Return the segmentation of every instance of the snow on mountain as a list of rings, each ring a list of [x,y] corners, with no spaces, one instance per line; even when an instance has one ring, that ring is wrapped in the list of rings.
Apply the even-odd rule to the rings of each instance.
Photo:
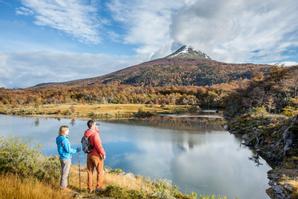
[[[292,61],[284,61],[282,62],[270,63],[270,65],[272,65],[285,66],[285,67],[298,65],[298,62]]]
[[[178,49],[178,50],[171,54],[166,57],[167,58],[176,58],[176,57],[180,58],[184,58],[199,59],[206,59],[211,60],[211,58],[209,56],[202,52],[194,49],[190,46],[184,45],[183,46]]]

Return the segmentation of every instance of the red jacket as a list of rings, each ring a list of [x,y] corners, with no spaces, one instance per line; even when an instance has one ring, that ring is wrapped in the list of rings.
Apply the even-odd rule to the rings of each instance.
[[[93,148],[89,154],[90,155],[98,156],[101,157],[105,156],[105,151],[102,145],[101,140],[99,134],[99,130],[93,130],[89,129],[85,131],[84,136],[89,137],[90,144],[94,147]]]

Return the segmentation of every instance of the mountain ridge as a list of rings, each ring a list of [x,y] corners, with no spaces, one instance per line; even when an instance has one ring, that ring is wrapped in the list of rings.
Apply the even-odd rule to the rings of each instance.
[[[270,65],[264,64],[250,64],[252,63],[236,64],[219,62],[210,58],[207,54],[196,50],[189,46],[184,45],[173,53],[165,57],[130,66],[104,75],[64,82],[51,82],[38,84],[29,88],[36,88],[59,85],[80,86],[86,86],[97,83],[106,84],[116,82],[122,84],[126,84],[138,86],[208,86],[215,84],[228,82],[240,79],[251,79],[256,74],[260,72],[266,73]]]

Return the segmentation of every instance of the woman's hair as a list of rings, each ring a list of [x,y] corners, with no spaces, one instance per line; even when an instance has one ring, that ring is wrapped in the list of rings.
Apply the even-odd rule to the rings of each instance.
[[[66,125],[62,125],[61,127],[60,125],[59,131],[59,135],[64,135],[64,134],[66,131],[67,130],[70,128]]]

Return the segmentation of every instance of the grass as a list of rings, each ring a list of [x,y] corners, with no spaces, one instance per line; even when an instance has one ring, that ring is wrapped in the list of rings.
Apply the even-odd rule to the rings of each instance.
[[[106,169],[105,174],[105,178],[104,182],[105,186],[116,186],[131,190],[138,190],[150,193],[152,192],[154,187],[153,186],[150,181],[148,181],[143,177],[139,176],[135,176],[131,174],[126,174],[123,172],[115,172],[111,170]],[[74,189],[79,190],[79,171],[78,166],[74,165],[72,165],[71,172],[69,180],[70,184]],[[83,191],[87,191],[87,172],[86,168],[81,168],[81,179],[83,179],[81,183],[81,187]],[[96,179],[94,174],[94,180],[93,178],[94,184]]]
[[[74,117],[86,118],[84,117],[99,119],[124,119],[136,117],[149,116],[156,114],[163,113],[173,113],[188,112],[192,107],[188,105],[158,105],[136,104],[49,104],[47,105],[34,106],[32,105],[28,106],[14,107],[4,106],[0,107],[0,113],[19,115],[47,115],[63,117]]]
[[[161,180],[153,181],[149,179],[142,176],[136,176],[131,173],[125,173],[118,169],[114,170],[106,169],[104,177],[104,190],[100,193],[98,195],[103,197],[122,198],[132,199],[137,198],[150,198],[154,199],[163,198],[169,198],[194,199],[198,197],[193,193],[188,195],[182,193],[174,186],[169,183],[165,180]],[[70,187],[75,190],[79,190],[79,170],[77,166],[73,165],[71,169],[71,174],[69,179]],[[81,195],[88,198],[86,181],[87,179],[87,172],[85,167],[81,171],[81,179],[84,179],[81,183]],[[93,180],[95,184],[95,174]]]
[[[186,199],[192,199],[196,198],[201,199],[228,199],[225,197],[210,195],[196,197],[196,194],[187,195],[183,194],[172,187],[166,184],[166,182],[160,181],[155,183],[148,181],[142,181],[139,177],[133,178],[125,175],[121,176],[115,173],[111,174],[107,173],[105,177],[107,180],[105,189],[96,194],[89,194],[84,189],[79,193],[64,192],[60,190],[55,186],[41,182],[35,178],[30,177],[28,178],[21,178],[15,175],[8,174],[6,175],[0,175],[0,199],[34,199],[47,198],[58,199],[85,198],[104,198],[127,199],[165,199],[169,198]],[[78,183],[72,173],[70,188],[78,192]],[[72,172],[78,169],[75,167]],[[150,187],[143,187],[148,185]],[[82,183],[84,186],[85,182]]]
[[[293,191],[291,197],[294,198],[298,198],[298,181],[296,180],[291,179],[287,179],[280,182],[280,184],[286,185],[290,185],[292,187]]]
[[[59,184],[60,172],[59,159],[56,157],[46,157],[41,154],[37,148],[32,148],[18,139],[5,139],[0,137],[0,198],[11,199],[16,199],[53,198],[57,199],[64,198],[72,198],[76,197],[83,198],[105,198],[128,199],[165,199],[169,198],[186,199],[194,199],[198,197],[195,193],[189,194],[185,194],[179,191],[178,188],[169,183],[165,180],[161,180],[153,181],[141,176],[136,176],[130,173],[125,173],[119,169],[112,170],[106,169],[104,177],[105,188],[100,193],[94,194],[89,194],[86,187],[87,175],[86,168],[78,169],[78,166],[72,164],[69,180],[69,188],[73,191],[69,192],[63,192],[59,190]],[[201,199],[225,199],[221,197],[207,196],[202,196]],[[81,189],[79,185],[79,170],[81,173]],[[95,174],[94,179],[95,182]]]
[[[41,182],[34,178],[28,178],[22,179],[19,177],[15,175],[0,175],[0,198],[3,199],[37,199],[44,198],[63,199],[67,199],[71,197],[68,193],[64,193],[62,192],[58,189]]]

